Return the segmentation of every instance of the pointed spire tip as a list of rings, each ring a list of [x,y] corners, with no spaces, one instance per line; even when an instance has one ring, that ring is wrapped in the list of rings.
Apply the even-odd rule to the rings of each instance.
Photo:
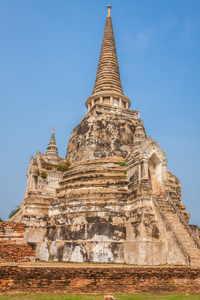
[[[58,154],[55,138],[54,130],[54,126],[52,126],[52,132],[49,144],[48,145],[46,152],[46,154],[50,160],[53,161],[57,160],[58,156]]]
[[[107,17],[111,17],[111,5],[108,5],[107,8],[108,8],[108,12]]]

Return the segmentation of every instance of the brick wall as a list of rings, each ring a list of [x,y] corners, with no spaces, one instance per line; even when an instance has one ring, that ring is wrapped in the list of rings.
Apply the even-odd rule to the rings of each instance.
[[[11,261],[14,262],[18,262],[22,261],[24,262],[34,260],[35,254],[35,252],[29,245],[25,244],[19,244],[19,245],[12,241],[3,241],[5,242],[0,242],[0,262],[7,262]]]
[[[22,238],[23,240],[24,233],[26,226],[24,223],[14,222],[0,222],[0,262],[5,261],[15,261],[13,262],[22,261],[29,261],[34,259],[35,255],[35,251],[27,244],[23,243]]]
[[[180,268],[150,267],[93,267],[40,267],[0,266],[0,292],[11,291],[19,291],[44,292],[57,291],[73,293],[118,293],[122,292],[131,293],[172,293],[200,293],[200,268],[178,267]]]
[[[17,239],[23,238],[23,234],[25,230],[26,226],[26,224],[18,222],[11,222],[7,221],[9,222],[0,222],[0,240],[9,239],[11,237]]]

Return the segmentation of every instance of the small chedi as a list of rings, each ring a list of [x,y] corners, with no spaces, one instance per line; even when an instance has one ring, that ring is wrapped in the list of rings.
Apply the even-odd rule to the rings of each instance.
[[[147,137],[143,122],[140,118],[140,111],[130,110],[130,100],[124,94],[121,83],[110,10],[112,6],[108,6],[108,12],[96,78],[92,95],[86,101],[87,113],[72,133],[69,142],[65,159],[59,158],[53,130],[46,154],[42,154],[38,151],[35,158],[31,157],[27,175],[27,188],[24,200],[20,205],[20,209],[9,221],[27,224],[21,243],[29,243],[35,252],[37,260],[48,261],[78,262],[119,263],[142,265],[200,265],[200,242],[195,226],[189,225],[190,216],[182,202],[180,182],[176,176],[166,169],[167,161],[165,153],[151,137]]]

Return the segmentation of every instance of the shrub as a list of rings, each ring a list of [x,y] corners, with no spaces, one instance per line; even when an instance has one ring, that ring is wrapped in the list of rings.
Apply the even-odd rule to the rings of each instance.
[[[44,171],[41,173],[41,177],[44,179],[48,178],[47,177],[46,172]]]
[[[120,166],[125,166],[127,162],[128,161],[125,161],[121,163]]]
[[[68,169],[70,165],[70,163],[71,162],[67,161],[63,164],[61,164],[57,165],[57,171],[66,172]]]
[[[64,164],[61,164],[57,165],[57,171],[61,171],[62,172],[66,171],[66,168]]]
[[[71,162],[67,160],[65,163],[66,166],[69,167],[71,163],[69,163]]]
[[[169,179],[168,180],[170,183],[174,183],[174,181]]]
[[[9,219],[15,215],[20,209],[19,206],[16,206],[16,209],[13,209],[10,213],[8,217],[9,217]]]
[[[47,177],[46,172],[44,171],[41,173],[41,177],[44,179],[48,178]]]
[[[4,222],[3,221],[0,217],[0,222]]]
[[[39,176],[40,175],[39,168],[37,171],[37,176]]]
[[[127,174],[127,170],[124,170],[124,174]]]
[[[51,164],[44,163],[43,162],[42,167],[47,170],[52,170],[53,166]]]

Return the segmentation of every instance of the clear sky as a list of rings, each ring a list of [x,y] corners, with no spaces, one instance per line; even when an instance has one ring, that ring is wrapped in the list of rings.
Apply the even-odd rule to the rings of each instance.
[[[12,208],[22,202],[26,187],[26,173],[31,155],[35,156],[38,150],[44,154],[50,138],[52,125],[55,125],[55,134],[60,157],[65,157],[67,145],[72,130],[81,120],[86,113],[85,100],[91,95],[95,79],[107,12],[107,5],[112,4],[111,13],[112,17],[121,77],[124,93],[131,101],[131,109],[140,110],[147,134],[152,136],[166,153],[168,161],[168,168],[182,181],[183,201],[191,215],[191,224],[200,224],[200,97],[200,0],[194,0],[94,0],[17,0],[0,0],[0,131],[1,148],[0,155],[0,182],[1,186],[0,201],[0,217],[6,221]]]

